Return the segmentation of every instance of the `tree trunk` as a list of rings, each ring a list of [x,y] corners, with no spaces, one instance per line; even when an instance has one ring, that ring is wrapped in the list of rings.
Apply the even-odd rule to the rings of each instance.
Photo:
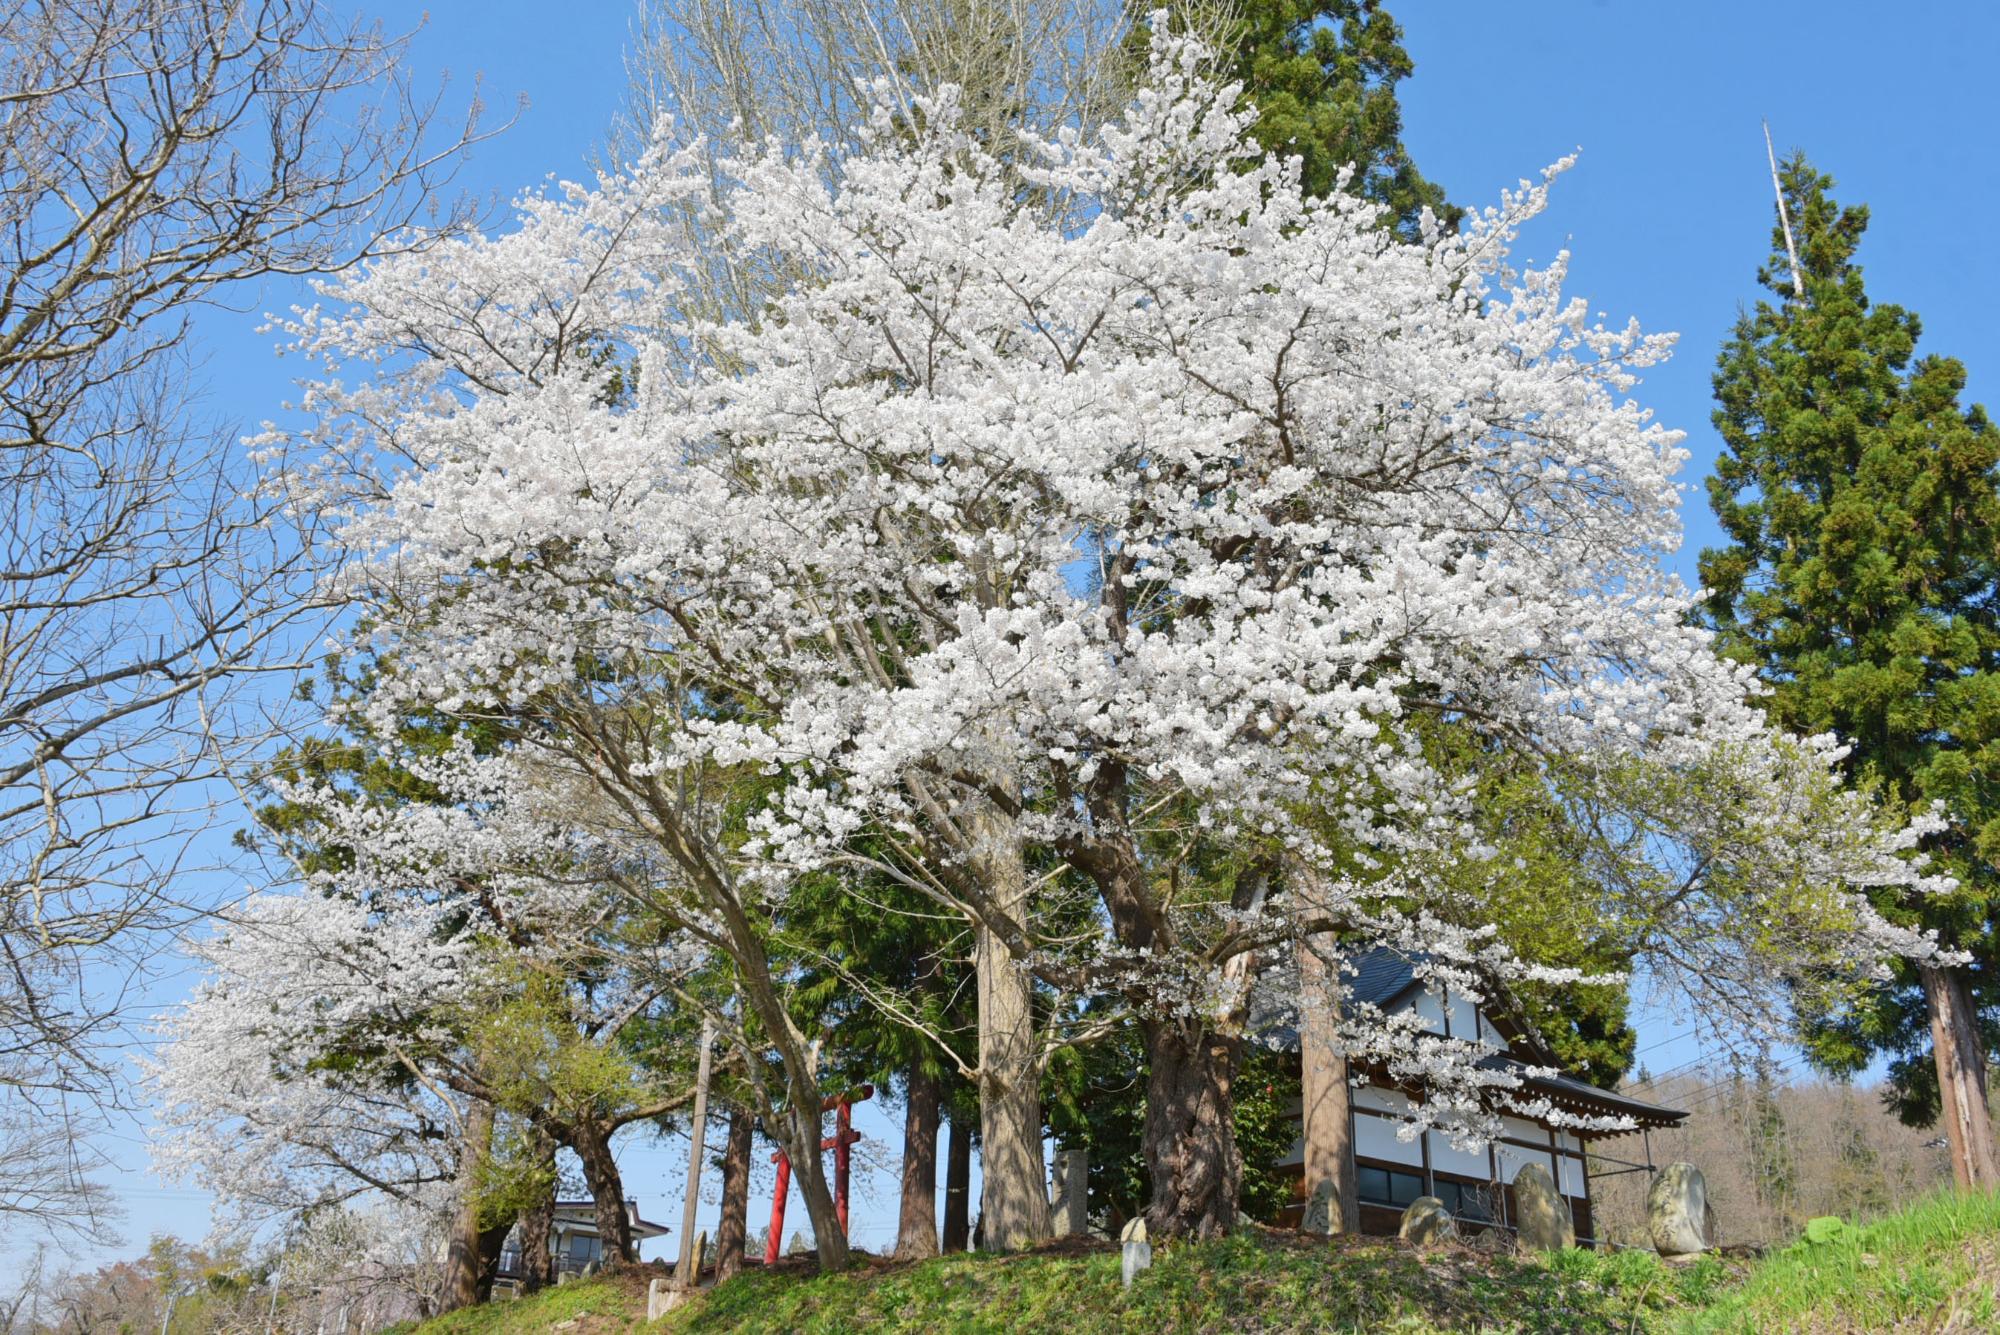
[[[490,1157],[494,1122],[493,1105],[483,1100],[472,1099],[465,1113],[457,1173],[456,1198],[440,1295],[440,1312],[450,1312],[478,1303],[481,1261],[481,1231],[479,1225],[480,1187],[483,1166]]]
[[[747,1230],[754,1120],[750,1112],[741,1108],[731,1108],[723,1159],[723,1185],[717,1235],[717,1283],[722,1282],[740,1272],[743,1267]]]
[[[579,1117],[571,1126],[570,1145],[581,1161],[585,1179],[593,1200],[593,1213],[606,1263],[631,1261],[635,1259],[621,1176],[610,1149],[610,1130],[592,1120]]]
[[[554,1214],[553,1201],[546,1206],[537,1205],[522,1211],[518,1217],[522,1240],[521,1253],[521,1289],[524,1294],[536,1293],[555,1283],[555,1259],[551,1250],[551,1232]]]
[[[850,1255],[845,1230],[840,1221],[826,1178],[824,1156],[820,1148],[824,1135],[824,1120],[816,1087],[788,1081],[788,1106],[785,1116],[790,1128],[792,1146],[803,1147],[803,1153],[790,1152],[791,1172],[813,1228],[815,1251],[822,1272],[834,1272],[846,1269]]]
[[[950,1120],[946,1180],[946,1193],[942,1237],[942,1251],[947,1254],[968,1251],[970,1237],[969,1200],[969,1185],[972,1144],[972,1128],[955,1114]]]
[[[1145,1218],[1150,1236],[1210,1238],[1224,1235],[1235,1228],[1243,1164],[1234,1137],[1232,1085],[1242,1041],[1211,1030],[1164,1021],[1144,1021],[1150,1068],[1141,1154],[1149,1167],[1152,1197]]]
[[[814,1231],[818,1261],[823,1274],[843,1271],[849,1264],[849,1246],[827,1183],[820,1145],[823,1139],[822,1095],[818,1087],[815,1059],[778,993],[759,932],[731,890],[719,880],[713,885],[710,900],[726,920],[744,1000],[758,1018],[778,1053],[785,1078],[786,1110],[782,1118],[766,1122],[766,1133],[789,1156],[792,1174]]]
[[[537,1158],[535,1170],[545,1185],[537,1191],[536,1198],[519,1212],[517,1223],[520,1238],[521,1288],[524,1293],[534,1293],[554,1283],[554,1258],[550,1250],[556,1198],[555,1143],[537,1128],[531,1134]]]
[[[1960,1190],[1988,1190],[2000,1184],[2000,1156],[1997,1152],[1987,1096],[1985,1059],[1978,1032],[1969,983],[1963,970],[1918,966],[1930,1017],[1935,1062],[1940,1086],[1941,1112],[1950,1148],[1955,1181]]]
[[[912,1064],[907,1077],[907,1103],[901,1189],[901,1206],[895,1255],[898,1260],[923,1260],[939,1254],[936,1193],[937,1146],[940,1111],[940,1080],[918,1064]]]
[[[1052,1236],[1042,1150],[1037,1043],[1032,1012],[1032,983],[1003,940],[981,923],[976,930],[976,956],[982,1172],[981,1248],[1001,1252],[1020,1251]],[[997,914],[1016,925],[1024,921],[1027,897],[1026,875],[1014,822],[988,803],[968,821],[974,839],[976,868]]]
[[[1316,1193],[1326,1194],[1326,1226],[1329,1233],[1359,1232],[1358,1190],[1353,1152],[1348,1062],[1338,1039],[1339,980],[1318,950],[1332,951],[1330,936],[1300,941],[1296,954],[1300,977],[1300,1011],[1299,1028],[1302,1077],[1303,1188],[1310,1218]]]
[[[502,1219],[499,1223],[480,1230],[477,1241],[478,1251],[477,1300],[481,1304],[490,1301],[494,1284],[498,1276],[499,1266],[505,1238],[511,1230],[513,1221]]]

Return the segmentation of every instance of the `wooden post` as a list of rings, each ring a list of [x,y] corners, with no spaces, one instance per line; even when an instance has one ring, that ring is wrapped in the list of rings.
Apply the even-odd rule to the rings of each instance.
[[[713,1021],[705,1019],[702,1028],[691,1129],[691,1149],[682,1222],[682,1233],[676,1279],[681,1288],[697,1287],[701,1257],[694,1247],[694,1234],[698,1208],[711,1069],[711,1050],[713,1039]]]

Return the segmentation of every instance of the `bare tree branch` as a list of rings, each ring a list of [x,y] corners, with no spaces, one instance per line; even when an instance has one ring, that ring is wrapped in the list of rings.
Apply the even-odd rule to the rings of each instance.
[[[29,0],[0,8],[0,1218],[102,1234],[106,1216],[74,1148],[90,1118],[115,1105],[121,1074],[105,1055],[152,964],[160,930],[186,923],[201,893],[193,859],[229,796],[213,779],[265,731],[266,679],[295,670],[325,612],[316,579],[338,554],[313,523],[255,491],[255,472],[232,427],[207,421],[196,407],[194,317],[199,308],[249,300],[254,279],[323,272],[455,232],[471,220],[465,204],[437,204],[463,149],[478,137],[476,98],[462,127],[438,125],[439,94],[420,94],[400,66],[406,38],[330,16],[315,0]]]

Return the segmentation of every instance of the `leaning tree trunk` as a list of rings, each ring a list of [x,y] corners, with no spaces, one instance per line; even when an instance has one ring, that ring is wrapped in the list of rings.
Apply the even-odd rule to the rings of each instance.
[[[946,1185],[941,1248],[945,1254],[962,1253],[968,1250],[970,1239],[970,1169],[972,1153],[972,1128],[955,1114],[950,1120],[946,1175]]]
[[[1002,1252],[1020,1251],[1052,1236],[1052,1228],[1042,1151],[1038,1052],[1032,1012],[1032,983],[1004,940],[982,923],[975,930],[982,1166],[981,1226],[982,1248]],[[975,868],[998,916],[1017,925],[1025,920],[1028,884],[1015,823],[990,804],[983,804],[968,822],[974,842]]]
[[[478,1301],[481,1269],[480,1188],[483,1167],[491,1153],[495,1111],[490,1103],[476,1098],[469,1104],[463,1123],[456,1184],[456,1196],[438,1308],[443,1313],[475,1305]]]
[[[1232,1086],[1242,1041],[1207,1028],[1155,1020],[1143,1022],[1150,1067],[1141,1157],[1149,1165],[1152,1197],[1145,1219],[1151,1236],[1210,1238],[1226,1234],[1235,1227],[1243,1165],[1234,1134]]]
[[[1986,1190],[2000,1184],[2000,1168],[1987,1096],[1985,1061],[1968,980],[1964,970],[1918,966],[1930,1017],[1934,1057],[1940,1088],[1942,1116],[1951,1153],[1955,1181],[1960,1190]]]
[[[1302,1086],[1303,1187],[1309,1220],[1316,1225],[1315,1195],[1326,1196],[1325,1225],[1329,1233],[1355,1233],[1359,1231],[1358,1189],[1352,1143],[1351,1099],[1346,1056],[1338,1037],[1339,980],[1318,951],[1333,949],[1331,936],[1300,940],[1296,954],[1300,977],[1299,1027]]]
[[[899,1260],[919,1260],[939,1255],[936,1200],[937,1146],[940,1110],[940,1080],[917,1062],[910,1067],[907,1078],[907,1104],[901,1186],[901,1204],[895,1258]]]
[[[760,935],[740,902],[718,881],[711,900],[726,920],[746,1001],[777,1050],[785,1080],[786,1111],[776,1123],[766,1120],[766,1133],[789,1157],[793,1178],[814,1231],[817,1256],[822,1273],[842,1272],[849,1263],[849,1246],[827,1183],[821,1147],[823,1136],[823,1097],[817,1085],[816,1063],[775,986]]]
[[[730,1114],[723,1158],[723,1184],[717,1236],[717,1283],[724,1281],[740,1272],[744,1263],[754,1127],[752,1115],[746,1109],[733,1108]]]
[[[611,1129],[587,1117],[579,1117],[571,1126],[570,1145],[581,1161],[584,1177],[593,1199],[593,1212],[606,1264],[635,1260],[629,1218],[625,1206],[622,1177],[610,1149]]]
[[[532,1127],[525,1133],[534,1158],[531,1169],[538,1184],[535,1196],[519,1210],[516,1223],[520,1241],[521,1291],[531,1295],[555,1283],[554,1258],[551,1252],[551,1238],[555,1214],[557,1180],[555,1143],[542,1128]]]

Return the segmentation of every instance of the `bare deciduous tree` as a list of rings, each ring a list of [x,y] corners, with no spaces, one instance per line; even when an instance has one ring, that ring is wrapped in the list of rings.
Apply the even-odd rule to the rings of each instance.
[[[463,205],[436,212],[433,195],[475,133],[476,105],[457,133],[434,135],[438,98],[419,95],[399,66],[406,38],[329,16],[312,0],[28,0],[0,8],[0,1216],[102,1233],[107,1221],[77,1153],[27,1153],[115,1100],[116,1071],[105,1055],[145,974],[159,930],[187,920],[221,789],[213,781],[252,735],[275,694],[256,685],[311,650],[326,544],[253,488],[253,472],[229,425],[206,419],[189,384],[199,364],[196,312],[250,299],[256,279],[327,271],[391,246],[415,245],[468,221]]]

